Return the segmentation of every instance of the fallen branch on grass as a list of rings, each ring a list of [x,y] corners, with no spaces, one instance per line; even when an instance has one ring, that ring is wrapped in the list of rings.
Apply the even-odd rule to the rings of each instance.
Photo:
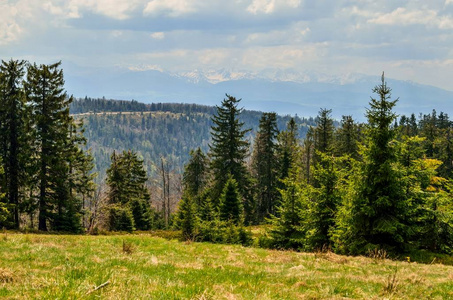
[[[106,286],[110,283],[110,281],[106,281],[108,282],[103,283],[100,285],[96,287],[92,290],[87,292],[87,294],[85,295],[91,294],[91,293],[96,291]]]

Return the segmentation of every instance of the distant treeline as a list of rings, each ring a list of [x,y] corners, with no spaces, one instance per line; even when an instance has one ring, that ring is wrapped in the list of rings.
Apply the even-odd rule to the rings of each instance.
[[[71,104],[70,111],[73,114],[89,113],[90,112],[94,113],[105,112],[134,112],[157,111],[166,111],[176,113],[204,113],[212,115],[215,113],[215,107],[196,104],[172,103],[155,103],[147,104],[139,102],[135,100],[116,100],[101,98],[94,98],[86,97],[74,100]]]

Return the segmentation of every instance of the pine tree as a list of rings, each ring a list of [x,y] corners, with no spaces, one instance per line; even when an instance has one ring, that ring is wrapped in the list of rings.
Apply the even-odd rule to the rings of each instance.
[[[19,211],[20,207],[19,198],[21,184],[25,175],[23,156],[20,153],[26,135],[24,131],[25,105],[25,97],[23,88],[23,84],[25,72],[25,61],[10,60],[9,62],[2,61],[0,68],[0,136],[2,148],[2,157],[4,164],[4,179],[6,188],[5,192],[12,209],[12,213],[11,220],[14,228],[19,228],[20,224]]]
[[[107,171],[107,183],[109,187],[108,200],[110,209],[109,226],[109,230],[123,230],[130,231],[135,229],[144,230],[150,230],[152,214],[149,202],[150,196],[145,185],[147,179],[146,172],[143,167],[143,161],[139,159],[136,153],[130,150],[118,155],[114,151],[111,157],[111,163],[110,167]],[[132,218],[128,222],[127,218]]]
[[[379,99],[372,98],[366,114],[369,125],[367,144],[363,154],[364,160],[359,169],[354,171],[355,175],[351,180],[352,184],[351,203],[344,204],[348,212],[339,214],[340,218],[336,221],[340,233],[337,237],[337,247],[343,251],[353,253],[362,253],[375,248],[385,248],[389,250],[402,250],[409,240],[408,219],[410,212],[410,206],[406,198],[406,190],[403,185],[402,175],[396,166],[397,159],[395,147],[392,143],[396,130],[391,126],[396,116],[392,110],[398,100],[390,101],[391,93],[382,74],[382,83],[372,90],[379,95]]]
[[[318,153],[330,153],[333,149],[333,139],[334,129],[333,120],[331,116],[331,110],[325,109],[321,109],[318,114],[316,121],[317,125],[314,130],[314,162],[317,162],[321,159],[319,158],[320,154]]]
[[[256,183],[255,188],[257,195],[257,213],[258,221],[261,222],[271,214],[275,214],[275,208],[279,198],[279,194],[277,189],[278,181],[278,167],[277,146],[276,142],[278,131],[275,113],[264,113],[260,119],[259,130],[255,139],[254,148],[254,152],[252,156],[252,173]]]
[[[287,129],[279,133],[277,137],[278,143],[278,160],[280,167],[279,175],[279,179],[282,180],[286,178],[290,175],[290,171],[295,165],[295,164],[299,150],[298,129],[297,123],[295,122],[294,118],[291,118],[287,125]]]
[[[310,200],[308,201],[307,210],[302,211],[303,221],[303,226],[306,238],[305,244],[305,248],[311,250],[316,249],[320,249],[331,246],[330,234],[334,230],[335,224],[335,217],[339,206],[341,202],[341,196],[338,188],[339,174],[337,164],[337,159],[331,155],[319,153],[318,162],[314,170],[314,180],[316,183],[316,187],[311,189],[308,187],[310,195]]]
[[[28,69],[27,80],[25,84],[27,99],[33,108],[33,118],[36,122],[34,139],[35,143],[35,149],[39,149],[36,162],[39,168],[37,177],[38,181],[39,193],[38,198],[39,212],[38,221],[39,219],[38,229],[44,231],[48,231],[48,223],[53,221],[57,204],[67,200],[69,194],[67,189],[64,174],[68,174],[68,167],[63,160],[65,152],[64,150],[65,142],[68,137],[68,125],[69,105],[70,101],[63,89],[64,82],[62,69],[59,69],[61,62],[50,65],[31,65]]]
[[[219,207],[220,215],[220,219],[224,221],[232,221],[236,225],[242,224],[242,215],[243,209],[238,189],[238,185],[235,179],[230,175],[226,183],[222,193],[220,197],[220,209]]]
[[[213,182],[211,199],[217,208],[220,204],[220,196],[227,181],[230,175],[237,182],[239,194],[243,201],[246,217],[246,221],[249,222],[253,220],[254,209],[254,205],[250,189],[250,176],[245,164],[245,160],[248,155],[249,147],[249,143],[245,136],[250,129],[242,130],[244,123],[239,121],[239,116],[242,110],[237,107],[240,101],[234,97],[227,95],[227,98],[223,100],[221,106],[216,107],[217,111],[212,120],[214,124],[211,128],[212,143],[209,145],[211,161],[210,166],[210,170],[213,175]]]
[[[305,236],[306,234],[301,227],[303,220],[303,211],[305,211],[307,207],[305,202],[306,196],[301,185],[297,183],[291,178],[287,178],[285,181],[286,190],[281,190],[282,197],[282,201],[278,209],[278,217],[274,216],[271,219],[273,226],[270,232],[270,236],[272,240],[271,243],[273,247],[277,248],[298,250],[304,247],[305,243]]]
[[[68,131],[64,149],[64,157],[62,161],[66,166],[66,173],[61,176],[63,180],[60,188],[68,194],[66,197],[60,197],[65,201],[60,201],[57,206],[58,213],[55,218],[54,227],[55,230],[74,232],[79,232],[83,230],[83,223],[84,207],[86,199],[92,196],[95,189],[94,179],[97,174],[90,173],[94,166],[93,159],[89,152],[85,152],[82,148],[86,145],[86,140],[83,135],[83,121],[77,122],[70,116],[67,116]]]
[[[195,149],[190,151],[190,159],[188,163],[185,167],[183,177],[183,183],[184,191],[192,197],[198,197],[206,187],[208,176],[207,172],[208,162],[206,155],[202,152],[200,148]]]
[[[196,205],[190,195],[184,194],[180,202],[179,201],[179,206],[177,216],[177,222],[178,226],[182,231],[183,238],[187,240],[192,240],[197,236],[198,223],[199,223],[197,214],[196,213]]]
[[[353,116],[342,116],[342,120],[339,128],[335,133],[335,152],[337,156],[349,155],[349,156],[357,160],[358,154],[359,130],[352,117]]]

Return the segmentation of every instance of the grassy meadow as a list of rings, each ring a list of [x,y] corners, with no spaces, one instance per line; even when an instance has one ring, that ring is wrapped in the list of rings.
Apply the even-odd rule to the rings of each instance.
[[[422,264],[404,261],[396,261],[373,258],[340,256],[332,253],[301,253],[250,248],[234,245],[220,245],[204,243],[185,243],[144,234],[102,236],[24,234],[2,233],[0,237],[0,298],[7,299],[243,299],[453,299],[453,267],[439,264]]]

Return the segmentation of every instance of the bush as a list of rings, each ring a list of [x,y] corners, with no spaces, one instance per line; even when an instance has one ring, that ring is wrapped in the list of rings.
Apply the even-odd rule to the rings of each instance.
[[[241,244],[245,246],[251,245],[253,241],[251,232],[246,230],[243,226],[238,226],[233,223],[233,221],[226,221],[214,220],[212,221],[207,221],[201,222],[199,229],[199,233],[196,239],[199,241],[229,244]]]

